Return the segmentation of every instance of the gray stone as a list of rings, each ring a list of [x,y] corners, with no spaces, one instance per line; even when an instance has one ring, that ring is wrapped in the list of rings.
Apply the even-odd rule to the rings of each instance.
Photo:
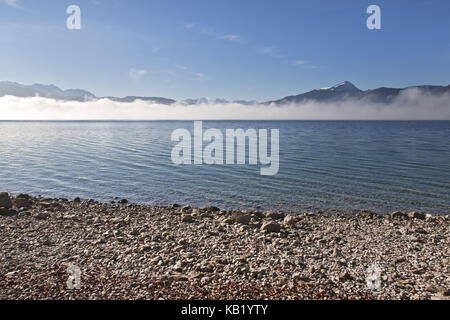
[[[13,216],[18,215],[19,212],[18,211],[13,209],[9,209],[8,212],[8,216]]]
[[[393,218],[402,219],[407,218],[407,216],[404,212],[398,211],[394,211],[396,212],[391,213],[391,217]]]
[[[450,289],[442,287],[441,287],[438,289],[438,293],[443,296],[445,297],[449,297],[450,295]]]
[[[347,272],[342,272],[339,276],[339,280],[342,282],[344,282],[348,280],[351,280],[353,277]]]
[[[12,202],[10,197],[8,193],[4,192],[3,192],[1,193],[0,194],[0,207],[4,207],[4,208],[8,209],[12,208]]]
[[[13,205],[17,208],[29,208],[32,206],[33,202],[29,197],[23,197],[19,196],[14,199],[13,200]]]
[[[265,212],[265,214],[266,218],[277,219],[283,219],[285,215],[283,213],[274,211],[269,211]]]
[[[187,205],[185,206],[180,210],[183,212],[188,212],[192,211],[192,210],[191,206]]]
[[[235,221],[231,218],[226,218],[221,222],[228,224],[231,224]]]
[[[414,219],[425,219],[426,217],[427,216],[423,213],[417,212],[418,211],[413,211],[408,213],[408,217]]]
[[[283,221],[285,225],[291,226],[295,226],[295,217],[291,215],[289,215],[285,217]]]
[[[372,219],[377,218],[380,216],[376,213],[371,211],[363,210],[357,214],[357,216],[363,218],[368,219]]]
[[[250,220],[251,220],[251,216],[250,214],[238,213],[234,213],[233,216],[234,221],[236,221],[238,223],[245,224],[245,225],[249,224]]]
[[[182,222],[192,222],[193,220],[193,219],[192,215],[188,214],[183,214],[182,217]]]
[[[266,222],[261,226],[261,230],[268,232],[280,232],[281,228],[280,224],[275,222]]]
[[[49,216],[48,212],[40,212],[35,215],[34,216],[36,219],[41,220],[46,220]]]
[[[213,206],[207,206],[203,208],[203,210],[208,211],[215,212],[220,211],[220,208]]]
[[[437,293],[438,291],[438,290],[435,286],[431,285],[428,285],[425,290],[431,293]]]

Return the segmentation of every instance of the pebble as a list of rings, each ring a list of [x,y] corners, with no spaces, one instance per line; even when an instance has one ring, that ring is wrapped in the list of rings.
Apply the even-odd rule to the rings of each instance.
[[[289,215],[285,217],[283,221],[285,225],[291,226],[295,226],[296,221],[294,216],[290,215]]]
[[[245,225],[249,224],[251,219],[251,215],[250,214],[242,213],[234,213],[233,215],[233,219],[234,221]]]
[[[182,217],[182,222],[192,222],[193,220],[193,219],[192,215],[188,214],[183,214]]]
[[[425,219],[426,217],[427,216],[423,213],[417,212],[418,211],[413,211],[408,213],[408,217],[412,219]]]
[[[265,214],[266,219],[267,218],[276,219],[283,219],[285,215],[283,213],[275,211],[269,211],[265,212]]]
[[[6,209],[8,209],[12,208],[12,202],[9,194],[5,192],[1,192],[0,195],[0,208],[2,207]]]
[[[266,222],[261,226],[261,230],[269,232],[280,232],[281,227],[279,223],[273,222]]]

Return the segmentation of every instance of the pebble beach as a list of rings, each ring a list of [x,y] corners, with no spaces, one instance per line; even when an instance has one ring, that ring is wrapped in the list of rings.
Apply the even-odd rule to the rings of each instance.
[[[323,214],[316,212],[300,212],[291,215],[276,211],[226,210],[211,206],[199,208],[174,204],[169,206],[152,206],[127,203],[125,199],[112,203],[101,203],[93,200],[73,199],[54,199],[35,197],[24,194],[13,196],[5,192],[0,194],[0,299],[421,299],[448,300],[450,293],[450,217],[416,212],[397,211],[383,215],[368,211],[362,211],[356,215],[344,214]],[[68,269],[75,266],[80,270],[79,288],[68,288]]]

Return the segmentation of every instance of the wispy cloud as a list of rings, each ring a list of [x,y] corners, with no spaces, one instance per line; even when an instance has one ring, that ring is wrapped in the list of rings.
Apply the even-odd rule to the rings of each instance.
[[[190,78],[192,80],[204,81],[209,80],[205,74],[198,72],[189,72]]]
[[[173,67],[164,70],[160,70],[160,73],[166,77],[181,79],[191,81],[205,81],[209,80],[209,79],[205,73],[190,70],[187,66],[182,65],[178,64],[173,64]]]
[[[312,64],[308,61],[304,60],[293,60],[292,63],[292,65],[296,67],[300,67],[304,69],[315,69],[319,67],[317,66]]]
[[[16,8],[20,8],[20,5],[19,0],[4,0],[5,3],[9,6]]]
[[[300,67],[306,69],[314,69],[318,67],[316,66],[311,64],[310,61],[302,59],[293,59],[275,47],[271,46],[267,46],[259,49],[259,53],[279,60],[286,64],[289,64],[296,67]]]
[[[129,76],[130,76],[132,80],[137,81],[141,79],[141,78],[147,74],[147,71],[143,69],[139,69],[131,68],[129,71]]]
[[[269,46],[259,49],[259,52],[265,55],[275,58],[280,59],[284,59],[285,57],[286,56],[277,49],[278,48],[272,47],[267,47]]]
[[[202,27],[200,30],[201,33],[203,34],[214,35],[215,33],[214,29],[212,28],[206,27]]]
[[[179,65],[175,64],[174,67],[178,69],[185,70],[189,69],[185,66],[181,65]]]
[[[182,77],[187,80],[189,80],[204,81],[209,80],[207,76],[204,73],[200,72],[191,71],[188,67],[181,65],[174,65],[178,72],[172,73],[173,74],[177,73]]]
[[[295,60],[291,62],[293,63],[292,64],[295,66],[302,66],[307,64],[309,62],[305,60]]]
[[[214,37],[221,40],[225,40],[234,42],[242,40],[242,38],[240,35],[232,33],[228,33],[218,32],[213,28],[209,27],[200,27],[198,30],[200,33]],[[185,24],[184,27],[186,29],[194,29],[197,25],[193,23],[188,23],[190,24]]]
[[[280,60],[280,62],[305,69],[314,69],[318,66],[312,65],[309,61],[302,59],[293,59],[290,55],[283,52],[275,46],[265,46],[263,47],[256,47],[252,48],[261,54],[262,54],[272,58]],[[243,40],[242,36],[238,34],[234,33],[229,33],[217,32],[214,28],[202,26],[192,23],[183,25],[185,29],[194,29],[202,34],[210,36],[220,40],[223,40],[233,42],[239,42],[242,44],[247,44]]]
[[[227,34],[223,35],[218,35],[216,36],[220,39],[222,39],[230,41],[238,41],[242,38],[238,35],[234,34]]]

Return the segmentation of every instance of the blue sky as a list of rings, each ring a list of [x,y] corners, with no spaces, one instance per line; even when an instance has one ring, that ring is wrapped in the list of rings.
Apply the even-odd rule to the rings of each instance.
[[[162,0],[158,1],[148,0],[0,0],[0,79],[29,84],[35,83],[54,84],[64,88],[83,88],[101,96],[147,95],[181,99],[199,97],[257,100],[262,101],[299,93],[349,80],[362,89],[367,89],[381,86],[402,87],[419,84],[437,84],[446,85],[450,83],[450,0],[387,1],[341,0],[306,1],[222,0]],[[81,30],[67,30],[66,25],[66,9],[71,3],[81,7]],[[368,30],[366,26],[366,9],[371,3],[381,7],[381,30]]]

